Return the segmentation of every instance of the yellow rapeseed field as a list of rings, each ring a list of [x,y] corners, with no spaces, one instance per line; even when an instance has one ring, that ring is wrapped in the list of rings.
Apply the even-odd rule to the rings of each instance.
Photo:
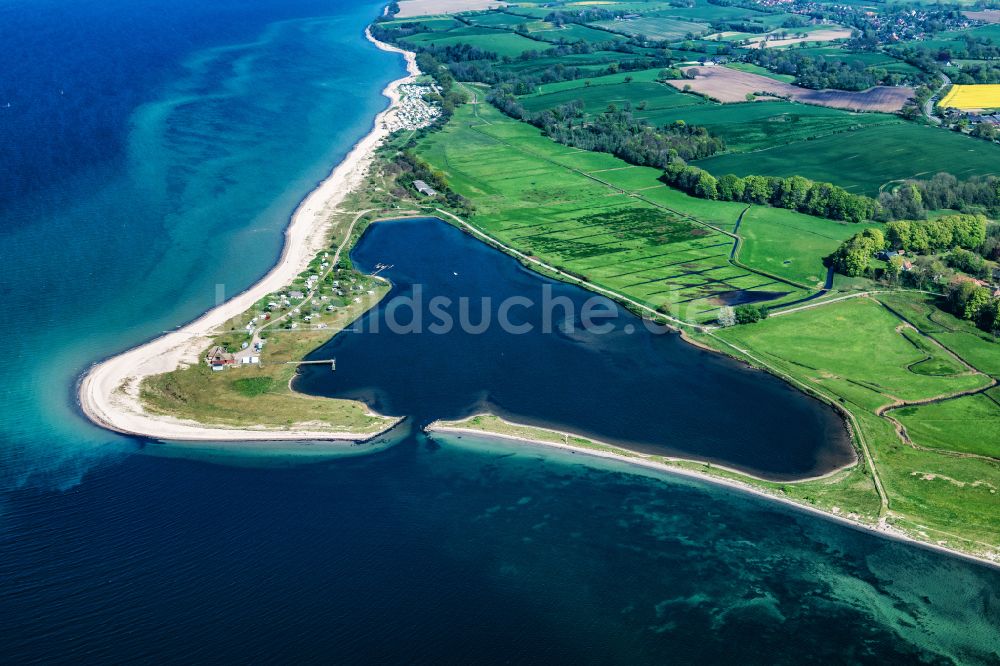
[[[953,85],[950,91],[940,103],[941,106],[962,109],[981,109],[1000,108],[1000,84],[977,84],[975,85]]]

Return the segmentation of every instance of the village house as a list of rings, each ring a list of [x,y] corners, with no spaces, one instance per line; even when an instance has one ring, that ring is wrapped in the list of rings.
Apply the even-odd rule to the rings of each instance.
[[[234,355],[230,353],[222,346],[216,345],[210,349],[206,357],[206,362],[215,369],[216,368],[221,369],[228,365],[232,365],[236,363]]]

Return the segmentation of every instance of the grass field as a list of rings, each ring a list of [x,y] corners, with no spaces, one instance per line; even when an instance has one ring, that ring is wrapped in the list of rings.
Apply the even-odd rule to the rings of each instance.
[[[767,207],[754,206],[747,211],[738,230],[744,241],[740,248],[739,259],[743,264],[813,287],[823,286],[827,270],[823,265],[822,258],[830,254],[845,240],[870,225],[856,225],[818,218],[787,210]]]
[[[611,51],[595,51],[591,53],[566,55],[561,57],[554,56],[522,61],[515,60],[509,63],[502,63],[497,67],[502,70],[513,72],[519,72],[530,70],[544,69],[551,66],[562,65],[566,67],[578,67],[585,68],[592,67],[596,70],[606,68],[609,64],[622,62],[624,58],[622,53]],[[627,60],[648,64],[650,59],[642,54],[628,55]],[[545,44],[538,42],[533,42],[535,49],[544,50]]]
[[[831,182],[858,193],[876,195],[882,186],[899,179],[928,176],[944,170],[964,179],[970,176],[1000,173],[1000,146],[936,128],[900,123],[842,133],[809,141],[802,141],[745,154],[726,154],[699,161],[697,165],[717,175],[732,173],[739,175],[754,174],[782,176],[801,175],[815,180]]]
[[[918,445],[928,447],[987,456],[1000,459],[1000,389],[995,388],[990,391],[931,404],[907,407],[895,410],[890,414],[904,425],[910,438]]]
[[[931,337],[951,349],[978,370],[996,378],[1000,378],[1000,347],[991,334],[980,330],[973,323],[956,317],[942,309],[935,303],[936,297],[928,295],[912,295],[884,294],[879,296],[879,300]]]
[[[515,28],[519,25],[534,22],[533,19],[526,17],[503,12],[488,12],[488,13],[465,15],[463,18],[473,24],[495,27],[506,27]]]
[[[586,88],[620,84],[624,83],[626,78],[630,78],[635,82],[651,83],[656,81],[661,69],[654,68],[644,70],[615,73],[592,77],[585,79],[577,79],[543,84],[539,85],[536,93],[522,96],[522,101],[530,100],[550,94],[563,92],[572,90],[581,91]],[[541,105],[541,108],[546,108],[552,104]],[[671,88],[669,92],[675,92]]]
[[[664,8],[650,11],[642,10],[643,14],[649,17],[662,17],[675,18],[695,22],[701,22],[721,20],[743,20],[757,22],[765,22],[770,15],[766,13],[743,7],[711,4],[705,0],[696,0],[688,6],[668,6]]]
[[[968,373],[955,376],[934,376],[913,372],[909,367],[926,359],[928,353],[914,345],[901,329],[901,320],[877,302],[866,298],[856,298],[769,319],[761,326],[746,326],[724,331],[721,335],[767,353],[803,370],[810,380],[871,410],[892,404],[897,400],[920,400],[984,386],[989,382],[984,376]],[[848,340],[862,340],[865,344],[844,344]],[[938,348],[934,355],[948,356]]]
[[[634,168],[609,155],[581,151],[551,142],[532,127],[505,117],[491,107],[481,104],[462,107],[445,130],[429,137],[419,148],[421,155],[444,174],[452,188],[473,201],[477,210],[472,222],[491,235],[549,263],[656,308],[668,307],[675,315],[693,321],[711,320],[719,306],[752,292],[759,297],[792,297],[803,293],[796,287],[728,263],[734,239],[710,226],[731,229],[745,205],[692,199],[657,182],[659,170]]]

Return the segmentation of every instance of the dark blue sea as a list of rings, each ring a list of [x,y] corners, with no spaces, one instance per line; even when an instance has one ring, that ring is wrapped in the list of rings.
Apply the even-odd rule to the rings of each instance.
[[[361,31],[380,6],[339,0],[103,0],[0,0],[0,294],[6,315],[0,345],[0,663],[237,662],[411,663],[988,663],[1000,660],[1000,573],[973,563],[875,536],[728,489],[562,451],[472,437],[427,437],[417,427],[425,418],[462,415],[483,404],[506,414],[641,446],[653,436],[638,416],[617,424],[602,416],[635,389],[611,363],[598,393],[539,372],[516,387],[501,363],[435,372],[435,365],[481,357],[472,341],[385,340],[388,355],[426,350],[425,364],[401,379],[385,368],[363,374],[347,359],[369,362],[374,346],[364,333],[333,341],[344,374],[303,388],[356,396],[409,419],[385,440],[333,455],[316,446],[248,447],[179,446],[115,436],[87,423],[75,403],[76,382],[89,365],[189,320],[262,276],[279,255],[283,229],[298,201],[342,158],[386,103],[379,90],[403,73],[402,59],[365,43]],[[803,474],[844,462],[827,412],[785,388],[669,339],[621,341],[648,360],[642,379],[671,392],[696,395],[701,410],[666,408],[653,425],[670,427],[670,449],[774,475]],[[400,224],[370,231],[360,263],[393,253],[397,284],[457,272],[451,228]],[[756,391],[761,417],[748,436],[726,421],[700,441],[691,420],[731,407],[735,390]],[[521,366],[549,357],[566,367],[593,352],[590,341],[564,334],[544,348],[499,341]],[[778,436],[768,458],[752,454],[783,413],[796,420],[806,449]],[[506,290],[533,289],[539,280],[498,255],[489,269]],[[437,264],[407,265],[403,245],[420,228],[439,249]],[[556,400],[559,386],[580,401]]]

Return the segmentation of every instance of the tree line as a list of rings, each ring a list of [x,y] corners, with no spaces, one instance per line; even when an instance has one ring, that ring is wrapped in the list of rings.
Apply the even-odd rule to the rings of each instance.
[[[771,205],[812,215],[851,222],[860,222],[873,219],[878,211],[878,202],[866,196],[853,194],[830,183],[813,181],[802,176],[780,177],[749,175],[744,177],[728,174],[718,178],[701,168],[689,165],[679,160],[667,165],[662,179],[668,184],[696,197],[709,199]]]

